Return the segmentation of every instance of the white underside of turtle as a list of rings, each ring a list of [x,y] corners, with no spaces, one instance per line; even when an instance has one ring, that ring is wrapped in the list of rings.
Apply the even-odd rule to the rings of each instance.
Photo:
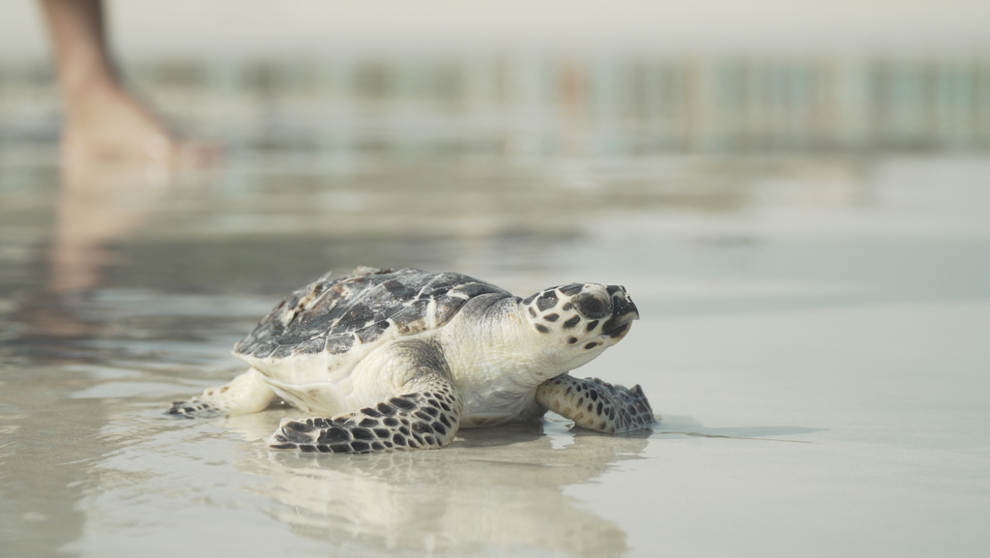
[[[348,453],[439,448],[451,442],[459,428],[479,427],[538,419],[549,409],[575,422],[576,426],[611,433],[650,428],[655,420],[650,404],[638,385],[630,389],[593,379],[579,379],[568,374],[622,339],[639,313],[622,286],[578,282],[546,289],[523,300],[493,285],[454,272],[432,273],[411,269],[394,271],[360,268],[347,276],[331,279],[329,274],[287,296],[235,349],[233,353],[251,367],[228,384],[207,390],[200,396],[174,403],[168,413],[187,416],[219,414],[238,415],[262,411],[274,402],[284,401],[314,418],[284,420],[267,442],[271,449]]]

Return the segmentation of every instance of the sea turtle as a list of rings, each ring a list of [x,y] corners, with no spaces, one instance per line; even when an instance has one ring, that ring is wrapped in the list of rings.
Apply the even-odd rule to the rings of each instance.
[[[279,399],[317,418],[283,420],[267,443],[270,448],[344,453],[437,448],[451,443],[458,429],[537,419],[549,409],[585,428],[611,433],[649,428],[655,420],[649,402],[638,385],[630,389],[593,379],[576,379],[567,372],[592,360],[627,334],[638,311],[623,286],[575,283],[549,288],[523,299],[488,283],[455,272],[431,273],[415,269],[383,270],[362,267],[345,277],[330,279],[329,273],[288,296],[265,317],[247,337],[235,345],[233,353],[252,367],[223,387],[212,388],[186,402],[174,402],[168,413],[181,415],[216,414],[236,415],[261,411]]]

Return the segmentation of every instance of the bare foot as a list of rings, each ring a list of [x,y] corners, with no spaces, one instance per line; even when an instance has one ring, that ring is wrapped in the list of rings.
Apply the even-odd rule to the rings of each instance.
[[[214,162],[221,152],[216,145],[204,142],[183,141],[176,138],[144,104],[113,82],[89,88],[84,95],[72,98],[62,138],[62,159],[70,165],[112,162],[129,163],[140,163],[173,167],[200,166]]]

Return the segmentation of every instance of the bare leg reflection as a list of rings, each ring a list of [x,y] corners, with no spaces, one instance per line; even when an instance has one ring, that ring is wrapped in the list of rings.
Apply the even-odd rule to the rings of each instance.
[[[28,321],[35,333],[46,337],[77,338],[97,335],[104,325],[81,318],[77,307],[94,290],[103,286],[105,270],[117,260],[116,243],[139,227],[152,217],[160,200],[169,190],[168,184],[148,179],[141,167],[116,166],[92,167],[64,167],[61,173],[61,185],[55,207],[56,222],[49,252],[47,281],[31,306]]]

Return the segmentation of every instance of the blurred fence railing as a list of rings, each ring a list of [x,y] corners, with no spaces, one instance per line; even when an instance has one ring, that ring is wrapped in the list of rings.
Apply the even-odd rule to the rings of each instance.
[[[246,145],[302,148],[332,145],[343,149],[371,143],[382,149],[410,149],[435,144],[477,150],[497,149],[517,153],[559,155],[632,156],[671,152],[730,153],[797,151],[980,151],[990,148],[990,60],[680,59],[534,59],[519,57],[431,61],[411,60],[346,60],[312,63],[270,61],[238,64],[175,63],[131,68],[126,73],[139,90],[185,126]],[[51,140],[58,133],[58,97],[48,70],[36,68],[0,68],[0,138],[2,142]]]

